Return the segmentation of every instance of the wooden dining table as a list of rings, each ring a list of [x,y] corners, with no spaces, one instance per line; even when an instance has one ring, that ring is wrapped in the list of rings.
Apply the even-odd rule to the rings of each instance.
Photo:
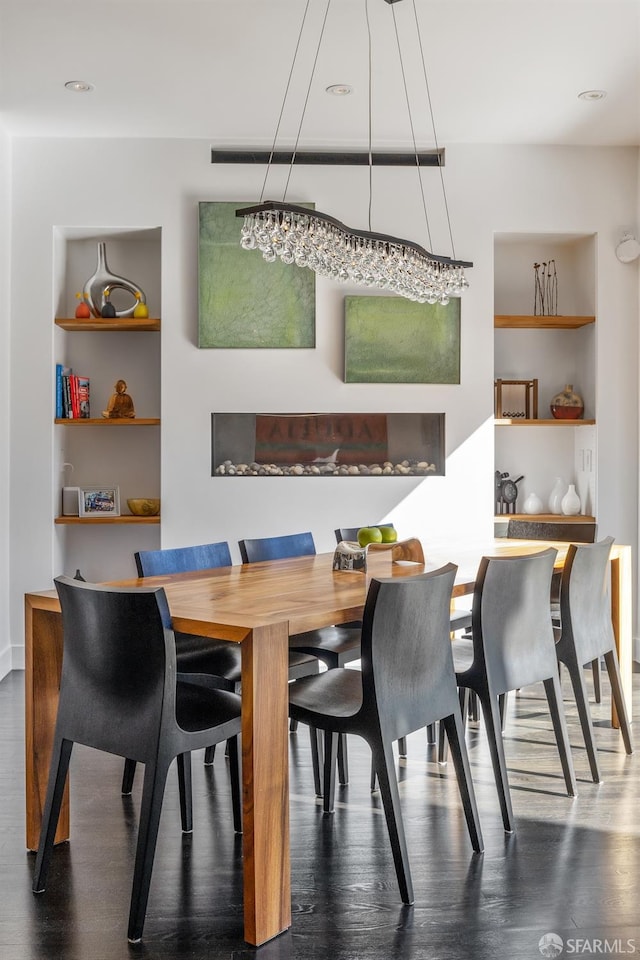
[[[433,569],[449,561],[459,564],[453,598],[472,593],[480,557],[532,553],[553,546],[558,550],[557,567],[562,568],[568,543],[495,539],[481,544],[426,545],[424,563],[392,560],[392,549],[370,551],[367,573],[332,570],[332,553],[180,574],[117,582],[116,586],[157,585],[165,589],[175,630],[240,643],[242,666],[242,721],[244,941],[257,947],[291,926],[288,778],[288,636],[324,626],[361,619],[370,577],[405,577]],[[61,612],[55,591],[48,590],[25,595],[26,807],[26,842],[28,850],[37,850],[53,740],[63,651]],[[611,596],[613,621],[626,700],[631,704],[632,642],[631,598],[632,594],[631,547],[614,545],[611,560]],[[68,783],[55,842],[70,839],[69,791]]]

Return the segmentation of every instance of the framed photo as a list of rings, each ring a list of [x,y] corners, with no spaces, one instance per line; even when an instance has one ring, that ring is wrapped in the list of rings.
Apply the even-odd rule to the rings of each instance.
[[[78,493],[79,501],[79,517],[120,517],[120,502],[119,487],[111,484],[95,484],[90,486],[79,487]]]

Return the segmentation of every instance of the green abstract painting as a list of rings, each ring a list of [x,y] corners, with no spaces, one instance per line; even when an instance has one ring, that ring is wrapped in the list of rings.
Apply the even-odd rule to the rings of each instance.
[[[454,298],[445,306],[438,304],[420,304],[398,297],[346,296],[345,301],[345,383],[422,383],[443,384],[460,382],[460,298]]]
[[[237,209],[251,205],[247,202],[199,202],[199,309],[198,346],[204,348],[313,348],[315,344],[315,274],[309,269],[277,262],[267,263],[258,250],[245,251],[240,245],[242,219],[235,216]]]

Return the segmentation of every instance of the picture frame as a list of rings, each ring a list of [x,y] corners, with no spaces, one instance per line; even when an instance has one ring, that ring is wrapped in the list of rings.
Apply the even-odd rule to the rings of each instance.
[[[106,518],[120,516],[120,494],[118,485],[108,484],[94,484],[78,487],[79,517]]]
[[[198,261],[198,347],[224,349],[315,349],[315,273],[306,267],[278,262],[266,262],[259,250],[243,250],[240,244],[242,221],[235,215],[239,207],[247,206],[247,201],[199,201]],[[314,203],[302,203],[304,207],[314,208]]]
[[[344,382],[349,383],[398,383],[460,384],[460,298],[452,298],[447,305],[412,302],[397,296],[349,296],[344,299]]]

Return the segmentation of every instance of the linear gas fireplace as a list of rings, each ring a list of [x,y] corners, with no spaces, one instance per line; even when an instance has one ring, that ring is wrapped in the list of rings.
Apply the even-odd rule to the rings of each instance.
[[[445,475],[444,413],[212,413],[212,475],[218,477],[283,476],[344,477],[365,476],[380,477],[395,476],[416,477]]]

